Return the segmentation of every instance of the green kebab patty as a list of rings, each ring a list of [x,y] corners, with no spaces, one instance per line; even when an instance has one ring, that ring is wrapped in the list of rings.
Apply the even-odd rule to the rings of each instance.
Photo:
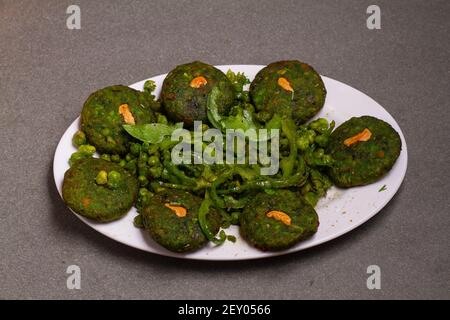
[[[63,198],[66,204],[75,212],[85,217],[102,222],[106,222],[118,219],[125,215],[130,209],[136,200],[138,192],[138,183],[137,179],[117,164],[97,158],[90,158],[77,161],[65,174],[62,189]]]
[[[144,228],[146,229],[154,240],[162,246],[171,251],[180,253],[191,252],[197,250],[206,245],[208,241],[199,224],[198,212],[203,199],[184,191],[170,189],[157,194],[148,199],[140,211]],[[222,219],[219,212],[211,208],[207,216],[207,222],[211,231],[215,234],[219,231]]]
[[[176,122],[184,122],[187,127],[192,127],[194,121],[200,121],[207,122],[207,105],[208,95],[214,87],[218,87],[220,94],[217,102],[219,114],[227,114],[233,103],[236,97],[235,89],[230,81],[223,72],[211,65],[198,61],[177,66],[176,68],[169,72],[163,83],[161,94],[161,101],[166,114],[170,119]]]
[[[351,187],[369,184],[378,180],[386,174],[393,166],[400,154],[401,150],[401,140],[399,134],[387,123],[374,117],[368,116],[354,117],[345,122],[341,125],[331,134],[329,143],[327,149],[327,153],[331,154],[334,160],[334,165],[329,169],[329,174],[335,184],[340,187]]]
[[[135,90],[129,87],[121,85],[114,85],[99,90],[91,94],[84,104],[81,114],[81,130],[85,132],[89,143],[95,146],[98,151],[102,153],[117,154],[123,154],[127,152],[129,147],[129,143],[132,139],[123,128],[123,124],[137,124],[150,123],[155,121],[155,117],[152,109],[156,103],[149,94]]]
[[[257,117],[260,121],[266,122],[275,114],[283,116],[292,117],[297,124],[302,124],[306,122],[318,113],[325,103],[326,91],[325,86],[319,74],[308,64],[296,60],[273,62],[258,72],[250,86],[250,96],[258,112]]]
[[[273,251],[286,249],[311,236],[317,231],[319,223],[318,216],[313,207],[310,205],[297,193],[287,190],[279,189],[273,194],[268,194],[264,192],[258,193],[253,199],[250,204],[245,207],[240,218],[240,232],[244,239],[254,246],[264,251]]]

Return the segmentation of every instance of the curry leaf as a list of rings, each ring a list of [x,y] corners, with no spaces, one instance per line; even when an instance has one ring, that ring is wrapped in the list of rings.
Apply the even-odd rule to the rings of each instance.
[[[247,109],[245,103],[235,106],[232,110],[228,116],[221,116],[219,113],[218,101],[220,101],[220,90],[218,87],[214,87],[211,91],[208,97],[207,104],[207,116],[212,126],[220,130],[225,133],[227,129],[241,129],[245,131],[249,129],[255,129],[257,133],[258,125],[254,121],[252,111]],[[250,138],[251,140],[258,141],[265,141],[271,137],[259,138],[257,137],[256,139]]]
[[[160,143],[166,136],[170,136],[176,129],[182,128],[183,123],[178,123],[174,125],[169,125],[158,123],[153,123],[149,124],[130,125],[126,124],[122,127],[133,137],[141,141],[149,143]]]
[[[249,129],[257,129],[257,127],[253,120],[252,114],[249,110],[245,109],[240,106],[236,106],[233,110],[232,114],[227,117],[223,119],[222,124],[227,129],[241,129],[245,131]]]

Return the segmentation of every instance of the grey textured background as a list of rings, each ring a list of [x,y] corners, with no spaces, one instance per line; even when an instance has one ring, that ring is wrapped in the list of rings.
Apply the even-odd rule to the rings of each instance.
[[[264,298],[446,298],[450,298],[449,136],[449,1],[323,1],[122,1],[12,1],[0,1],[0,78],[2,111],[0,115],[1,141],[0,155],[0,298]],[[107,85],[121,83],[130,84],[148,77],[166,72],[178,64],[198,59],[214,64],[263,64],[286,58],[300,59],[310,63],[323,74],[347,83],[370,95],[388,110],[402,127],[409,148],[409,168],[403,185],[389,205],[365,225],[339,239],[307,251],[267,260],[229,263],[181,261],[134,250],[104,237],[85,225],[68,211],[58,195],[53,182],[52,163],[55,148],[63,132],[78,115],[83,102],[90,92]],[[382,10],[382,30],[371,31],[366,28],[366,7],[375,2]],[[369,291],[366,287],[366,267],[372,264],[380,265],[382,272],[382,290]],[[71,291],[66,288],[66,267],[71,264],[80,265],[82,272],[82,289]],[[66,29],[66,7],[71,4],[80,4],[82,30]]]

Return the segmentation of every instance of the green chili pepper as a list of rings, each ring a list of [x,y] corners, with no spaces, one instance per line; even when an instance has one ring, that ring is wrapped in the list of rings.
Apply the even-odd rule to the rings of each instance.
[[[219,245],[223,244],[226,239],[226,235],[224,231],[222,229],[219,234],[219,238],[216,238],[215,236],[210,229],[208,225],[207,218],[207,214],[209,213],[209,209],[212,203],[211,198],[210,200],[209,195],[206,191],[205,196],[205,197],[200,206],[198,214],[199,222],[201,228],[207,238],[214,243],[214,244]]]
[[[281,127],[282,131],[286,136],[289,141],[289,146],[290,150],[288,158],[284,161],[280,162],[280,166],[283,172],[283,177],[289,177],[292,173],[295,163],[297,156],[296,130],[296,126],[294,122],[291,118],[285,118],[281,120]]]

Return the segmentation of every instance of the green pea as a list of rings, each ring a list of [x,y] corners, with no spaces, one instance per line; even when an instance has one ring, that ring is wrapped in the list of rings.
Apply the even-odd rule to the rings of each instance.
[[[232,212],[231,215],[231,224],[236,225],[238,225],[239,224],[240,212]]]
[[[147,165],[146,161],[142,161],[141,159],[137,159],[137,166],[139,169],[147,167]]]
[[[119,155],[115,154],[113,155],[111,155],[111,160],[112,162],[116,162],[117,163],[121,161],[119,160],[121,160]]]
[[[172,177],[168,170],[165,168],[163,168],[161,174],[161,178],[165,180],[169,180],[169,182]],[[152,168],[153,169],[155,170],[156,169]]]
[[[171,152],[168,150],[164,150],[163,153],[163,158],[166,159],[170,159],[171,157]]]
[[[136,159],[132,159],[131,161],[127,162],[125,166],[124,167],[126,170],[133,174],[136,174],[137,168],[137,164]]]
[[[313,130],[307,130],[306,133],[305,133],[308,139],[310,144],[313,144],[314,143],[314,139],[316,135],[316,132]]]
[[[110,129],[106,128],[105,128],[101,130],[101,134],[106,137],[107,137],[109,136],[111,132],[110,133]]]
[[[226,220],[222,223],[221,227],[224,229],[226,229],[230,227],[231,225],[230,221]]]
[[[314,140],[319,146],[324,147],[328,144],[329,139],[328,135],[325,134],[323,135],[316,136]]]
[[[140,215],[135,216],[133,220],[133,223],[136,228],[144,228],[144,224],[143,222],[142,215],[138,214]]]
[[[148,142],[144,142],[142,145],[141,150],[148,150],[149,146],[150,146]]]
[[[147,185],[149,181],[148,180],[146,177],[147,176],[139,176],[138,179],[140,186],[144,187],[145,186]]]
[[[108,175],[106,171],[102,170],[100,171],[99,171],[97,175],[95,180],[98,185],[102,185],[106,184],[108,179]]]
[[[157,153],[158,151],[158,146],[155,144],[153,144],[149,146],[150,147],[146,149],[149,155],[152,155]]]
[[[130,153],[128,153],[125,158],[126,161],[128,162],[132,160],[133,158],[134,160],[134,156]]]
[[[324,155],[324,149],[320,148],[314,151],[314,156],[317,158],[322,158]]]
[[[82,145],[86,144],[87,141],[85,133],[82,131],[78,130],[73,136],[72,138],[72,142],[75,147],[78,147]]]
[[[154,81],[152,80],[149,80],[145,81],[145,82],[143,87],[144,91],[151,93],[156,89],[156,85]]]
[[[160,157],[154,156],[150,156],[147,161],[148,165],[153,166],[151,167],[158,165],[160,163],[159,158]]]
[[[271,119],[271,114],[269,112],[265,111],[260,111],[260,112],[255,114],[256,119],[262,122],[266,122]]]
[[[329,155],[325,154],[324,156],[323,154],[322,160],[321,158],[323,165],[327,165],[331,166],[333,163],[333,159],[331,155]]]
[[[119,164],[122,168],[123,167],[126,165],[126,161],[127,160],[124,159],[120,160]]]
[[[281,138],[280,141],[280,145],[283,146],[287,146],[289,144],[289,140],[286,138]]]
[[[327,132],[329,126],[328,125],[328,121],[324,118],[320,118],[318,119],[313,121],[309,124],[309,128],[315,131],[320,134]]]
[[[141,150],[141,145],[140,145],[136,143],[132,143],[130,146],[130,153],[134,156],[138,156]]]
[[[111,156],[108,154],[101,154],[100,157],[100,159],[102,159],[107,161],[111,161]]]
[[[149,194],[149,190],[145,188],[144,189],[143,187],[139,189],[139,196],[145,196]]]
[[[162,172],[162,168],[160,167],[151,167],[149,170],[149,174],[154,178],[159,178],[161,176]]]
[[[139,156],[139,161],[146,162],[148,159],[148,155],[146,153],[142,152],[141,152]]]
[[[118,172],[113,170],[108,173],[107,184],[109,185],[107,186],[113,189],[118,187],[121,181],[121,174]]]
[[[138,169],[140,173],[140,175],[146,175],[146,172],[148,172],[149,167],[146,162],[138,161],[137,164]]]
[[[111,136],[107,136],[106,140],[107,142],[108,143],[114,145],[116,144],[116,142]]]
[[[96,148],[94,146],[86,144],[82,145],[80,145],[78,149],[78,152],[83,153],[87,155],[92,155],[96,152]]]
[[[297,146],[301,151],[305,151],[309,146],[309,140],[307,136],[300,136],[300,137],[296,139],[296,142]]]
[[[111,181],[116,181],[120,180],[121,176],[122,175],[118,172],[114,170],[113,170],[108,173],[108,179],[113,180]]]
[[[79,152],[74,152],[71,156],[69,160],[69,165],[71,166],[76,162],[79,160],[89,158],[92,156],[90,155],[85,153]]]

